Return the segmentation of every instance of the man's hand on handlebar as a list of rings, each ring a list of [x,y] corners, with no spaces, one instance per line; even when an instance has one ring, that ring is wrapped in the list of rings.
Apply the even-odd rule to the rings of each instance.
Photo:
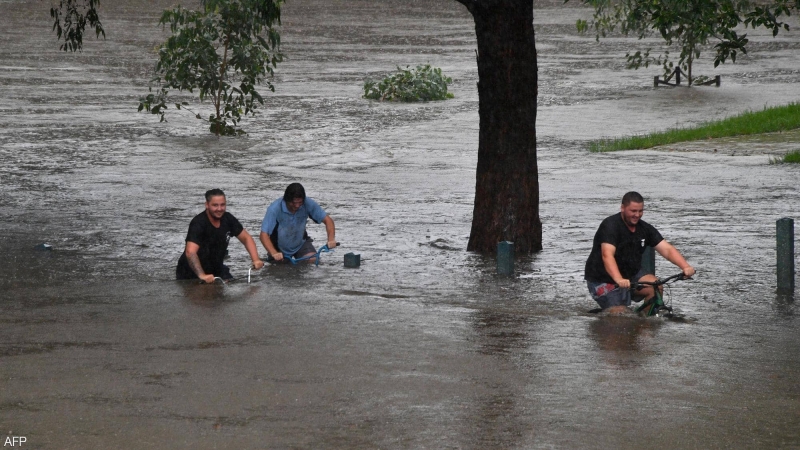
[[[204,274],[203,276],[199,276],[199,277],[204,283],[209,284],[213,284],[215,281],[215,276],[212,274]]]
[[[619,288],[628,289],[632,286],[630,280],[626,279],[617,279],[619,280],[615,280],[615,283]]]

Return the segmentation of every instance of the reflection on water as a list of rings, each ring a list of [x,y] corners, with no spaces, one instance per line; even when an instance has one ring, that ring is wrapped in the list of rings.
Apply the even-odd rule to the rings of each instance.
[[[200,282],[190,281],[175,281],[181,286],[185,300],[196,306],[211,308],[220,307],[232,301],[236,301],[242,299],[240,294],[232,295],[230,286],[222,283],[206,284]]]
[[[636,365],[636,361],[641,359],[649,353],[646,348],[648,342],[652,341],[663,322],[659,320],[651,320],[632,315],[604,315],[589,323],[589,338],[594,342],[604,358],[611,364],[622,366]]]
[[[797,303],[794,295],[787,295],[777,294],[774,303],[774,308],[778,313],[780,317],[788,318],[792,318],[795,314],[797,309]]]
[[[472,325],[476,333],[478,343],[482,352],[488,355],[509,355],[515,349],[520,349],[528,346],[526,330],[527,322],[525,317],[517,315],[482,309],[472,314]]]
[[[476,439],[476,445],[481,448],[512,447],[519,445],[521,438],[530,427],[520,415],[522,406],[517,400],[519,395],[517,386],[502,385],[494,386],[494,393],[490,396],[479,399],[474,421],[476,429],[472,432]]]

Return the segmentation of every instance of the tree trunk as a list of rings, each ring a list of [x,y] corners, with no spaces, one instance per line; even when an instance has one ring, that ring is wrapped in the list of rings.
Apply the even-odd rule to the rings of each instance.
[[[478,82],[480,124],[475,197],[472,226],[468,247],[470,251],[494,253],[499,241],[513,241],[517,254],[528,254],[542,249],[542,229],[539,214],[539,197],[535,126],[537,105],[537,61],[533,23],[533,0],[456,0],[466,5],[475,20],[478,51]]]

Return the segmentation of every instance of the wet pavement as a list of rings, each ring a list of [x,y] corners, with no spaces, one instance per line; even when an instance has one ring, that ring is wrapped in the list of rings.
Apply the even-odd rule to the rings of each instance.
[[[81,55],[60,53],[51,34],[46,4],[18,1],[8,3],[0,39],[2,214],[0,304],[0,438],[26,436],[28,448],[800,448],[800,345],[797,303],[775,295],[775,220],[800,216],[799,167],[769,164],[769,158],[800,147],[796,134],[699,142],[655,150],[588,154],[586,141],[688,125],[800,99],[797,32],[772,39],[768,33],[753,33],[750,54],[712,73],[710,59],[694,72],[723,75],[721,88],[652,88],[657,70],[624,71],[624,54],[636,40],[616,38],[598,43],[573,31],[575,20],[590,14],[574,5],[538,4],[535,19],[540,68],[538,142],[544,251],[517,260],[515,278],[497,277],[493,258],[465,252],[472,212],[478,129],[474,28],[470,17],[456,1],[417,2],[296,0],[285,5],[281,42],[288,59],[277,68],[275,87],[259,117],[242,122],[249,135],[235,139],[211,137],[194,117],[171,111],[166,124],[134,111],[146,90],[155,47],[165,36],[155,25],[160,11],[172,3],[131,0],[102,3],[107,40],[88,39]],[[324,256],[320,267],[268,267],[246,282],[248,259],[242,246],[232,243],[229,264],[240,279],[223,287],[172,281],[190,218],[202,210],[202,192],[216,186],[227,191],[230,211],[255,235],[267,204],[295,180],[335,218],[341,248]],[[670,297],[681,321],[597,316],[583,286],[582,271],[596,225],[615,211],[623,192],[634,189],[646,196],[646,216],[699,270],[695,280],[675,284]],[[414,105],[381,104],[359,98],[364,79],[428,62],[453,78],[454,100]],[[347,251],[361,254],[361,268],[345,270],[341,259]],[[659,259],[657,273],[667,275],[677,271]],[[311,237],[324,239],[323,226],[310,226]]]

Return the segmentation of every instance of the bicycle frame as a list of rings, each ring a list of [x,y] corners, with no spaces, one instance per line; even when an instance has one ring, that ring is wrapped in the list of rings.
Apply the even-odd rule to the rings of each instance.
[[[668,277],[664,279],[658,279],[652,282],[640,281],[632,283],[631,288],[635,290],[640,286],[652,286],[656,294],[650,300],[643,302],[643,304],[636,308],[636,312],[646,317],[656,316],[660,317],[672,315],[672,306],[665,304],[663,294],[659,287],[665,285],[669,284],[678,280],[688,279],[682,272]]]
[[[286,259],[295,265],[302,261],[310,259],[316,257],[315,265],[318,266],[320,261],[320,257],[321,253],[325,253],[333,251],[333,249],[330,249],[326,243],[314,254],[298,258],[291,257]],[[215,277],[214,284],[220,284],[216,282],[218,281],[222,284],[226,284],[229,282],[219,277]],[[251,283],[251,275],[253,270],[254,270],[252,266],[248,270],[247,283]],[[339,242],[336,242],[337,246],[339,245]],[[229,281],[237,280],[235,278]]]
[[[316,258],[315,265],[318,266],[321,258],[321,253],[325,253],[333,251],[333,249],[330,249],[326,243],[325,245],[321,246],[319,250],[315,254],[309,255],[299,258],[291,257],[287,259],[294,265],[295,265],[299,262],[313,258]],[[337,241],[337,247],[339,244]]]

